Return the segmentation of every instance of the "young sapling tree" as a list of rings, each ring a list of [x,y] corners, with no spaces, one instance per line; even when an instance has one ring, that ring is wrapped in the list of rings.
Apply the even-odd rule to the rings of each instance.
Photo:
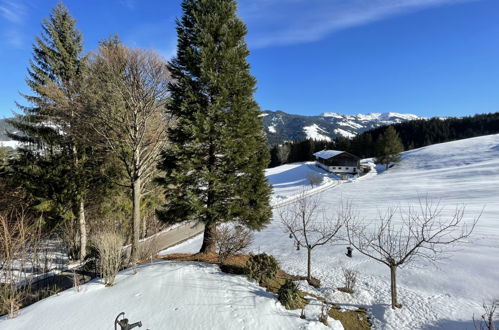
[[[445,252],[444,248],[464,240],[471,235],[480,215],[470,221],[465,221],[465,206],[457,207],[449,216],[443,213],[444,209],[440,203],[427,199],[419,200],[419,208],[409,207],[405,210],[398,208],[390,208],[384,213],[379,215],[379,219],[373,224],[360,223],[358,215],[353,212],[352,207],[342,208],[342,218],[346,224],[347,234],[350,244],[362,254],[389,267],[391,276],[391,305],[393,309],[403,307],[398,301],[396,276],[398,268],[408,264],[419,258],[435,262]]]
[[[307,249],[307,282],[312,283],[311,268],[312,250],[317,247],[339,240],[338,234],[344,223],[339,215],[336,219],[328,214],[321,206],[320,200],[317,196],[308,197],[303,191],[298,201],[290,206],[282,208],[279,213],[279,217],[281,222],[285,228],[285,230],[296,243],[297,248],[302,247]]]

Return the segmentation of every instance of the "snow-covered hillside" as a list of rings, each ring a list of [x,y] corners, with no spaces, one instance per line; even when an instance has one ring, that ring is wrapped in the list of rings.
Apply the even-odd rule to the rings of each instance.
[[[364,218],[375,221],[379,212],[391,206],[404,206],[417,204],[420,197],[439,199],[450,215],[458,204],[466,204],[466,216],[469,220],[484,211],[469,243],[450,250],[448,255],[436,265],[420,261],[398,270],[399,300],[405,307],[395,311],[390,308],[390,281],[388,268],[362,256],[355,250],[353,258],[345,257],[346,245],[320,247],[313,251],[313,275],[321,280],[322,286],[319,293],[347,308],[351,306],[365,306],[375,319],[374,328],[395,330],[430,329],[461,330],[474,328],[472,319],[481,317],[483,302],[499,297],[499,134],[429,146],[404,153],[402,162],[382,174],[371,174],[365,177],[331,186],[317,194],[330,214],[334,214],[340,199],[351,200]],[[306,251],[296,249],[278,221],[276,212],[276,219],[264,230],[255,234],[252,252],[268,252],[276,256],[285,270],[294,274],[306,274]],[[306,178],[311,168],[308,164],[294,163],[267,170],[267,175],[274,188],[274,201],[295,196],[303,190],[310,192],[312,188]],[[354,269],[359,272],[358,289],[352,297],[335,289],[343,285],[342,267]],[[191,251],[198,251],[202,240],[198,238],[187,242],[184,247]],[[183,251],[180,246],[171,252]]]
[[[331,138],[324,134],[328,134],[324,129],[320,128],[317,124],[312,124],[314,125],[307,126],[303,128],[304,133],[305,131],[306,137],[307,139],[322,140],[327,141],[331,141]],[[269,132],[272,132],[271,127],[273,126],[269,126]],[[274,133],[276,132],[275,128],[273,129]]]
[[[388,268],[353,251],[353,258],[345,257],[346,245],[324,246],[316,248],[312,255],[313,276],[321,279],[321,287],[316,293],[347,308],[366,307],[374,319],[374,329],[403,330],[408,329],[474,329],[473,317],[480,318],[482,302],[499,297],[499,134],[429,146],[404,153],[402,161],[391,169],[381,174],[372,173],[359,179],[334,184],[335,176],[318,171],[325,178],[319,187],[310,187],[307,177],[315,167],[305,163],[290,164],[268,170],[267,175],[274,188],[274,201],[290,199],[303,190],[316,193],[327,212],[334,216],[340,200],[350,200],[365,220],[375,222],[379,212],[391,206],[404,206],[417,204],[420,197],[439,199],[450,215],[458,204],[466,204],[466,218],[471,219],[482,212],[481,218],[469,242],[456,248],[436,265],[420,261],[398,270],[399,300],[404,307],[395,311],[390,308],[390,281]],[[51,329],[76,329],[84,323],[85,328],[100,329],[105,322],[110,330],[115,315],[124,310],[132,322],[142,321],[145,328],[160,329],[166,324],[173,329],[184,329],[188,321],[190,329],[280,329],[294,329],[323,326],[315,322],[307,322],[299,319],[299,311],[285,311],[276,301],[271,294],[240,276],[222,275],[216,267],[190,263],[161,262],[143,266],[136,276],[126,271],[119,276],[115,287],[106,288],[96,282],[83,286],[80,293],[70,290],[24,309],[21,316],[14,320],[0,319],[0,329]],[[255,253],[266,252],[275,256],[287,272],[294,274],[306,274],[306,250],[297,251],[279,222],[276,209],[275,218],[267,228],[256,233],[250,250]],[[354,269],[359,273],[356,293],[351,295],[336,290],[343,285],[342,268]],[[194,252],[198,250],[202,240],[198,237],[165,252]],[[313,292],[313,288],[301,283],[309,291]]]
[[[20,316],[11,320],[0,318],[0,329],[10,330],[33,329],[59,330],[113,329],[116,316],[123,311],[131,323],[141,321],[144,329],[270,329],[323,329],[327,328],[317,321],[300,320],[300,311],[288,311],[275,299],[275,295],[240,276],[233,276],[221,273],[218,266],[198,263],[164,261],[142,265],[135,275],[130,269],[119,274],[114,287],[106,287],[97,280],[80,287],[80,292],[70,289],[23,309]],[[337,325],[333,329],[342,330],[341,324],[331,318],[329,323]],[[311,304],[309,316],[320,306]]]
[[[355,252],[352,259],[345,257],[345,246],[323,247],[313,253],[313,274],[323,282],[322,293],[331,300],[348,304],[367,306],[376,318],[377,327],[381,329],[473,329],[472,317],[480,317],[482,302],[499,297],[499,134],[429,146],[404,153],[402,162],[385,173],[365,179],[339,185],[320,194],[323,205],[333,215],[340,199],[351,200],[366,220],[375,220],[379,212],[390,206],[417,204],[420,197],[439,199],[450,215],[458,203],[466,205],[466,217],[470,219],[478,215],[483,209],[483,213],[469,243],[461,246],[436,265],[420,262],[399,270],[399,298],[405,307],[393,312],[389,306],[390,299],[389,288],[390,284],[388,268],[364,257]],[[257,234],[253,247],[254,251],[264,251],[275,255],[281,262],[285,270],[291,273],[306,273],[306,251],[296,251],[278,221],[274,220],[270,226]],[[333,289],[342,285],[341,267],[353,268],[360,273],[359,290],[352,297]],[[274,194],[280,194],[281,187],[291,188],[281,181],[279,186],[274,186]],[[295,177],[288,185],[296,185],[300,179]]]
[[[421,119],[421,117],[412,114],[388,113],[375,113],[351,115],[344,115],[336,113],[324,113],[319,116],[305,116],[289,114],[281,111],[265,111],[263,117],[264,126],[269,140],[272,144],[279,143],[288,140],[304,139],[329,140],[333,138],[340,137],[352,138],[359,133],[381,126],[412,120]]]

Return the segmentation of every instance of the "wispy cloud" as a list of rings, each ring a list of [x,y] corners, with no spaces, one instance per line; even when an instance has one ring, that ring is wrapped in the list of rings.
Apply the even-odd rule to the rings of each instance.
[[[24,40],[25,40],[23,31],[22,31],[27,18],[28,12],[28,8],[20,1],[4,0],[0,0],[0,16],[2,19],[1,25],[2,29],[2,40],[7,44],[15,48],[22,48],[24,45]]]
[[[119,0],[119,3],[124,6],[131,10],[135,9],[135,5],[136,6],[135,0]]]
[[[0,0],[0,13],[2,17],[9,22],[16,24],[20,24],[24,23],[27,11],[27,7],[18,1],[4,0]]]
[[[404,14],[442,5],[448,5],[477,0],[253,0],[241,2],[239,11],[241,15],[249,25],[250,31],[248,38],[249,42],[252,47],[260,48],[275,45],[285,45],[316,41],[320,40],[334,32],[356,26],[364,25],[398,15]]]

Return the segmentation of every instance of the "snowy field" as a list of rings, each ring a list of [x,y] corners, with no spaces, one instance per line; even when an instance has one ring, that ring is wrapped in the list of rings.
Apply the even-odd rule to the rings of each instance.
[[[375,221],[379,211],[391,206],[416,205],[421,196],[441,201],[450,214],[458,204],[466,205],[466,218],[471,219],[485,209],[468,244],[460,246],[436,265],[419,262],[398,271],[399,300],[405,307],[400,310],[392,311],[390,307],[389,278],[389,268],[354,253],[354,258],[345,257],[345,246],[327,247],[318,248],[313,254],[313,275],[322,281],[321,293],[333,301],[346,304],[361,305],[369,308],[376,319],[376,327],[382,329],[473,329],[472,315],[479,318],[482,302],[499,297],[499,135],[492,135],[430,146],[404,153],[402,163],[379,175],[337,186],[320,194],[321,203],[334,215],[340,199],[351,201],[364,218]],[[278,221],[274,220],[272,224],[256,235],[252,250],[270,253],[279,259],[284,269],[291,273],[305,274],[306,268],[306,251],[296,251]],[[360,279],[358,292],[352,296],[339,292],[335,288],[343,285],[341,267],[353,268],[359,272]],[[280,186],[274,186],[274,194],[280,194]],[[298,182],[298,178],[294,178],[292,182]]]
[[[404,153],[402,162],[382,174],[368,176],[319,190],[316,195],[333,216],[340,200],[350,200],[366,221],[376,221],[377,213],[391,206],[405,206],[417,204],[420,197],[439,199],[449,215],[460,204],[466,204],[466,218],[471,219],[484,210],[474,233],[467,244],[458,246],[436,265],[419,261],[398,271],[399,301],[405,306],[399,310],[390,309],[390,284],[388,268],[354,252],[353,258],[345,257],[346,245],[318,247],[313,253],[313,276],[320,279],[322,286],[318,293],[346,308],[366,307],[373,318],[375,329],[403,330],[408,329],[474,329],[472,318],[480,318],[482,302],[499,297],[499,134],[430,146]],[[142,321],[145,329],[163,329],[165,323],[171,329],[209,329],[298,329],[323,327],[316,322],[299,320],[299,311],[287,311],[275,301],[272,295],[240,276],[222,275],[216,267],[191,263],[159,262],[144,266],[133,277],[128,270],[120,274],[114,287],[106,288],[96,281],[85,285],[79,293],[69,290],[24,309],[18,319],[10,320],[0,319],[0,329],[111,329],[114,318],[120,311],[125,311],[132,322]],[[251,252],[266,252],[275,256],[288,273],[306,274],[306,254],[304,249],[297,251],[276,217],[267,228],[255,234]],[[268,170],[267,175],[274,188],[274,201],[292,198],[305,189],[311,191],[307,176],[312,167],[305,163],[291,164]],[[343,266],[359,272],[356,292],[352,296],[335,289],[344,285],[342,271]],[[202,242],[199,236],[162,253],[197,252]],[[334,181],[334,177],[324,173],[323,187],[328,180]],[[313,288],[301,283],[309,292],[314,292]],[[307,308],[318,309],[317,304]]]
[[[278,167],[272,168],[266,170],[266,175],[273,188],[273,194],[271,198],[271,203],[275,205],[297,197],[303,193],[309,193],[312,191],[321,191],[329,187],[335,186],[340,183],[339,177],[326,171],[319,167],[315,166],[314,162],[307,162],[305,163],[298,163],[286,164]],[[320,183],[316,185],[311,186],[309,179],[310,176],[317,176],[322,179]]]
[[[416,329],[474,329],[473,317],[480,319],[482,302],[499,297],[499,135],[492,135],[430,146],[404,153],[402,162],[384,173],[369,176],[335,186],[317,195],[332,215],[341,200],[350,200],[367,221],[376,221],[378,213],[388,207],[417,205],[420,197],[439,199],[449,214],[460,204],[466,205],[466,219],[472,219],[484,209],[474,233],[467,244],[452,248],[444,259],[435,264],[420,261],[399,270],[398,275],[399,300],[405,307],[394,311],[390,308],[390,281],[388,268],[354,252],[354,258],[345,257],[346,245],[318,247],[313,253],[313,275],[321,280],[322,286],[319,292],[330,300],[342,304],[345,308],[360,306],[367,307],[374,318],[374,328],[395,330]],[[306,250],[296,251],[277,218],[264,230],[256,234],[251,250],[255,253],[266,252],[276,256],[285,270],[293,274],[306,274]],[[274,188],[274,196],[292,196],[307,188],[307,164],[296,163],[269,169],[267,175]],[[358,290],[353,296],[337,291],[337,287],[343,286],[342,266],[359,271]],[[165,252],[197,252],[202,242],[199,237]],[[314,288],[306,287],[312,293]]]

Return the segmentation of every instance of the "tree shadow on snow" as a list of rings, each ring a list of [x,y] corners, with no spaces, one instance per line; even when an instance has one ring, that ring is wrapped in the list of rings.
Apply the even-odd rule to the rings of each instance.
[[[472,320],[460,321],[453,320],[449,320],[443,319],[445,320],[440,320],[430,324],[426,325],[421,329],[424,330],[437,330],[435,329],[442,330],[474,330],[475,326]],[[475,325],[479,326],[479,319]]]

